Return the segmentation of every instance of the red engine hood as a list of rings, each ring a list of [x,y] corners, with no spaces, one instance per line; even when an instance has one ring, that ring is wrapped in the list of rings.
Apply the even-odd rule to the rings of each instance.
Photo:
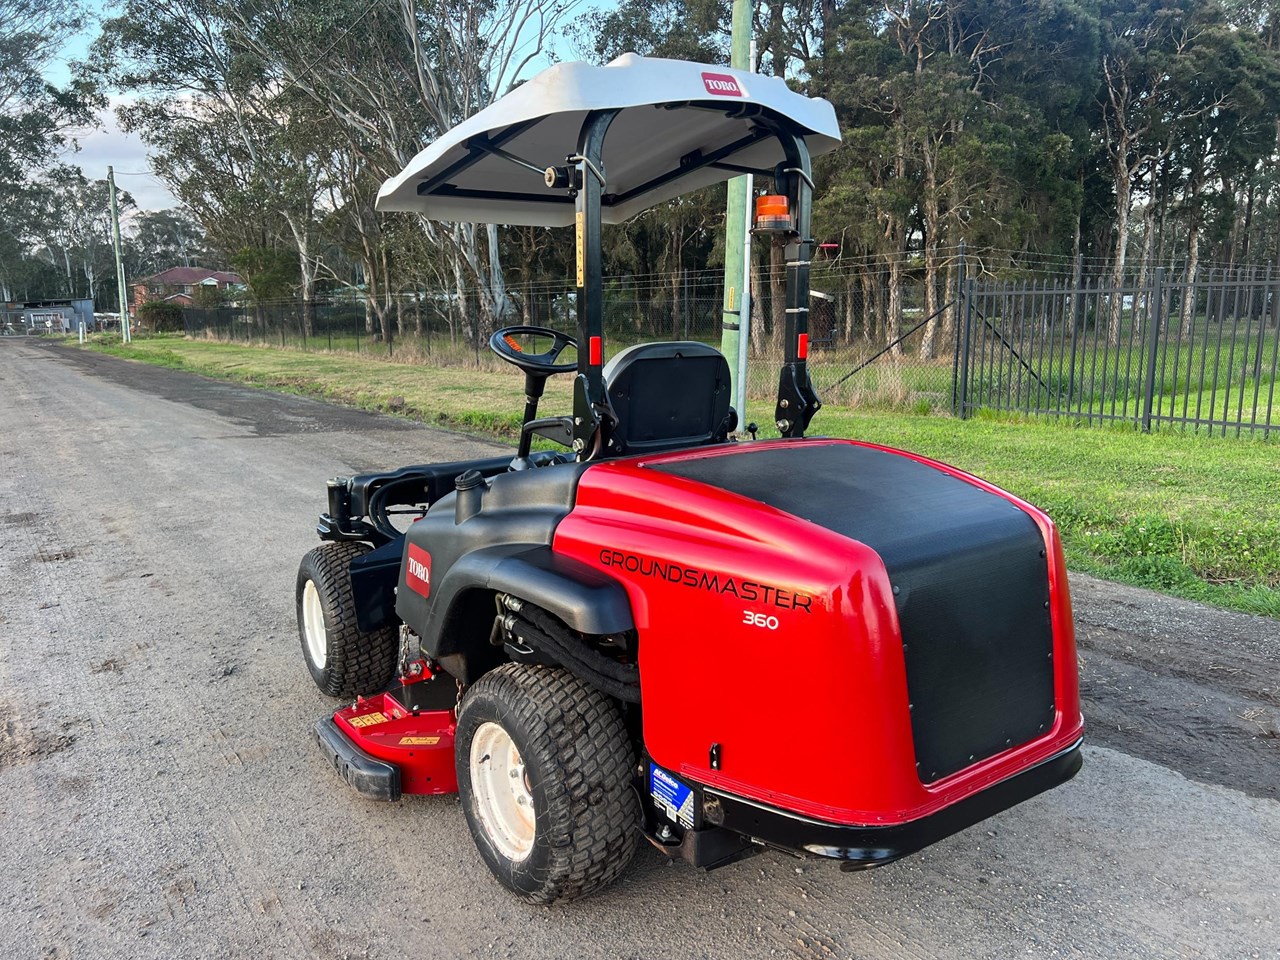
[[[638,631],[645,747],[656,762],[690,779],[806,815],[839,823],[884,824],[922,817],[1052,755],[1076,741],[1082,731],[1069,600],[1057,532],[1044,513],[962,472],[910,454],[843,440],[804,440],[736,444],[598,464],[582,474],[574,508],[555,531],[554,551],[592,565],[625,585]],[[874,451],[948,481],[929,495],[963,501],[964,490],[993,496],[1033,520],[1048,570],[1046,619],[1052,622],[1052,701],[1034,705],[1046,714],[993,753],[951,770],[938,762],[956,751],[946,743],[919,767],[924,738],[914,722],[898,597],[880,550],[859,539],[839,499],[857,484],[832,475],[805,476],[803,466],[825,447]],[[866,527],[878,538],[926,556],[946,530],[980,533],[980,525],[964,508],[933,502],[937,531],[896,536],[893,517]],[[974,709],[959,690],[950,711]],[[910,497],[912,491],[884,490],[885,497]],[[783,469],[794,455],[796,471]],[[863,505],[864,520],[876,511]]]

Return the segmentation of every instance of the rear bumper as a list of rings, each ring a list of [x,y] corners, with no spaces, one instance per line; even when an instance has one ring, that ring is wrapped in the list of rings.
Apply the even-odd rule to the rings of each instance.
[[[1082,766],[1081,740],[1074,745],[1040,763],[926,817],[905,823],[882,826],[849,826],[811,819],[708,788],[702,792],[706,821],[766,845],[806,856],[840,860],[846,870],[866,869],[891,863],[1071,779]]]

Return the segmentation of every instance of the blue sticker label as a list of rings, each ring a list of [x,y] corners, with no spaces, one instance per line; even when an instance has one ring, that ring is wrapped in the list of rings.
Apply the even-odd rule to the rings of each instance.
[[[650,762],[649,784],[650,794],[656,806],[665,812],[671,819],[688,828],[693,828],[693,807],[694,801],[692,789],[655,764]]]

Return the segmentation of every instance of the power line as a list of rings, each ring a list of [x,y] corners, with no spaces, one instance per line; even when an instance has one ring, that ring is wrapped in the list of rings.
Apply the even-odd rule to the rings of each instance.
[[[288,82],[280,89],[279,94],[283,94],[300,82],[302,77],[312,72],[336,47],[345,38],[371,13],[382,0],[372,0],[361,13],[341,31],[321,53],[299,71],[295,71],[295,79]]]

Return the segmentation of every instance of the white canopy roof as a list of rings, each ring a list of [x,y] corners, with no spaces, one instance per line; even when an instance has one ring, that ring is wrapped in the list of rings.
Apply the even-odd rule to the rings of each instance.
[[[760,109],[787,120],[805,138],[812,156],[837,148],[841,138],[831,103],[792,92],[783,80],[743,71],[682,61],[641,57],[630,52],[602,67],[580,62],[559,64],[540,73],[430,144],[378,192],[377,210],[417,212],[438,220],[488,222],[518,225],[564,226],[574,223],[574,207],[564,190],[547,189],[538,173],[476,147],[477,142],[492,145],[539,168],[561,164],[577,149],[578,134],[589,110],[621,109],[605,140],[602,163],[607,180],[602,216],[605,223],[619,223],[662,201],[736,175],[734,171],[707,165],[653,184],[661,174],[680,170],[682,158],[704,156],[752,137],[752,117],[726,115],[717,108]],[[776,136],[748,141],[719,159],[725,163],[768,170],[785,158]]]

